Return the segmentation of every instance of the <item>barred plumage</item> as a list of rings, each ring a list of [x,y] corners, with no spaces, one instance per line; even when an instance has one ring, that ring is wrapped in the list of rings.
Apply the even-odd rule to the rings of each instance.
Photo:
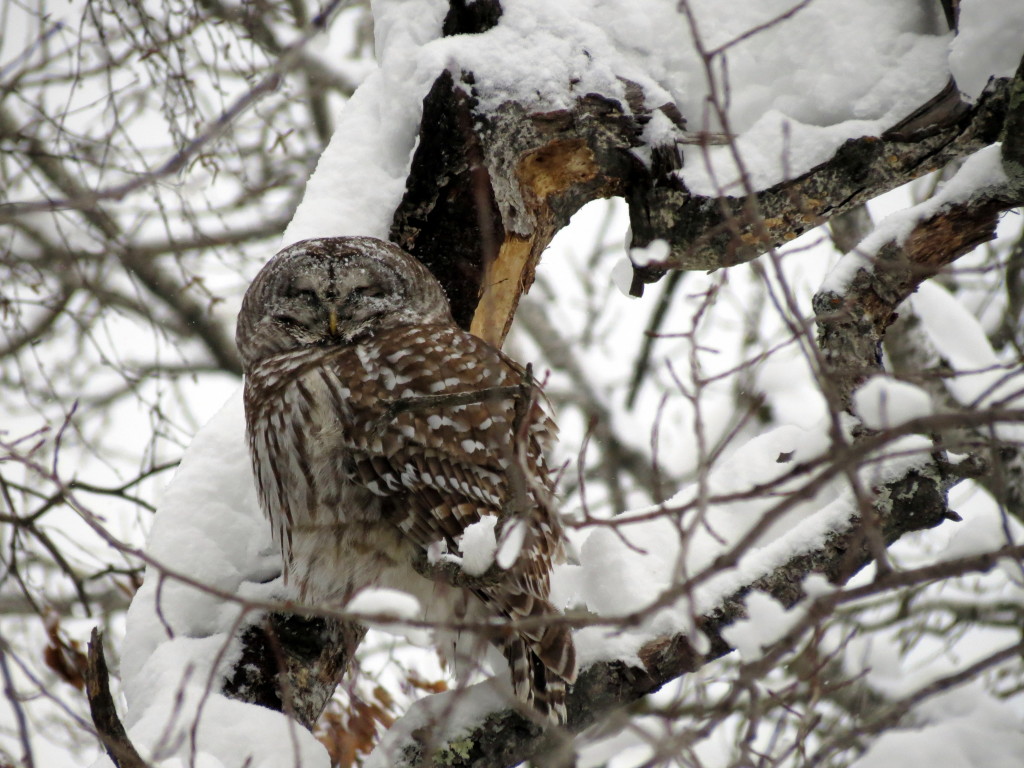
[[[556,428],[539,403],[520,400],[507,392],[459,404],[418,401],[426,396],[487,392],[524,384],[524,371],[498,350],[455,326],[440,285],[420,263],[393,245],[369,238],[327,238],[301,242],[279,253],[252,282],[239,315],[237,340],[246,373],[245,404],[249,442],[259,497],[283,552],[287,576],[296,581],[303,599],[315,604],[342,605],[365,586],[389,586],[414,593],[429,608],[428,617],[444,622],[460,616],[532,619],[526,626],[489,638],[506,655],[516,695],[552,720],[565,722],[565,684],[575,681],[576,665],[571,635],[562,622],[548,598],[551,565],[563,556],[563,532],[551,502],[551,480],[542,455]],[[526,533],[519,555],[497,585],[465,591],[428,581],[411,564],[439,541],[456,555],[464,528],[489,515],[498,517],[498,536],[521,524]]]

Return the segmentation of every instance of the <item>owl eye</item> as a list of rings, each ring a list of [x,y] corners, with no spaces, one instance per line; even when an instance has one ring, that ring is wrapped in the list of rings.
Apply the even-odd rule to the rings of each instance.
[[[304,327],[302,323],[293,316],[282,314],[272,316],[272,319],[276,322],[283,325],[294,328],[299,328]]]
[[[282,294],[283,299],[296,300],[312,305],[318,304],[320,300],[317,291],[306,283],[306,287],[302,286],[305,281],[296,281],[291,283],[286,286]]]
[[[352,289],[349,295],[352,298],[378,298],[384,296],[385,292],[382,287],[375,285],[369,285],[365,286],[360,286]]]

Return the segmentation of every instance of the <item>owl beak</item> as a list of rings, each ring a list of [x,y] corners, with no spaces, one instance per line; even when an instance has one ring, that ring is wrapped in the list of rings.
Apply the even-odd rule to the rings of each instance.
[[[338,327],[338,318],[336,309],[331,308],[329,315],[329,331],[332,336],[336,335]]]

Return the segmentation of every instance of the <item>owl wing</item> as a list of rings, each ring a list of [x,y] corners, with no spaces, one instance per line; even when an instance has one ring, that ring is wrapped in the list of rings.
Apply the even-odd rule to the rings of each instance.
[[[422,407],[415,404],[416,397],[484,392],[490,388],[516,386],[523,381],[523,371],[498,351],[466,332],[447,326],[411,326],[378,333],[372,340],[341,350],[321,369],[337,377],[331,389],[342,393],[334,410],[340,414],[340,434],[352,478],[381,499],[393,523],[423,550],[442,539],[454,550],[457,537],[484,515],[503,515],[510,496],[509,470],[515,459],[516,398],[512,397],[490,398],[467,404]],[[526,416],[522,437],[525,442],[524,470],[531,511],[542,518],[534,521],[541,538],[559,539],[542,492],[550,492],[551,481],[542,454],[555,433],[554,423],[535,402]],[[391,416],[388,407],[398,399],[413,403],[411,408]]]
[[[548,600],[551,564],[562,556],[562,529],[549,501],[552,483],[543,459],[544,448],[555,437],[556,427],[538,403],[533,401],[517,431],[515,397],[497,397],[466,404],[412,408],[392,416],[388,407],[397,400],[414,401],[416,397],[484,391],[496,387],[519,386],[525,373],[501,353],[470,334],[449,326],[403,327],[378,334],[370,341],[338,352],[338,357],[322,369],[334,377],[339,397],[340,431],[351,479],[382,499],[383,512],[407,537],[424,551],[436,541],[446,541],[451,551],[457,551],[457,540],[467,527],[489,514],[505,519],[516,513],[526,523],[519,555],[500,584],[472,590],[483,600],[511,619],[555,618],[560,614]],[[500,642],[512,670],[513,685],[518,694],[541,711],[565,720],[565,684],[576,679],[576,660],[571,635],[564,623],[535,623]],[[520,460],[528,509],[510,510],[512,463]],[[516,431],[526,448],[516,457]]]

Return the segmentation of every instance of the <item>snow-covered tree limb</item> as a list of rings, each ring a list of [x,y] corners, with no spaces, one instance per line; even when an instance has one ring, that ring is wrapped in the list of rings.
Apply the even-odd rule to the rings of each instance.
[[[640,248],[660,239],[670,244],[667,260],[636,267],[632,291],[640,295],[643,283],[659,279],[667,269],[713,270],[749,261],[871,198],[988,146],[1007,133],[1011,92],[1020,78],[994,80],[976,104],[964,104],[951,81],[940,94],[882,135],[850,139],[827,161],[798,176],[759,190],[749,187],[714,196],[691,193],[677,174],[683,162],[676,144],[702,139],[688,133],[677,109],[668,104],[651,111],[636,83],[626,83],[627,102],[593,92],[579,98],[571,109],[532,114],[513,101],[486,112],[474,107],[474,74],[463,72],[459,83],[447,71],[439,77],[424,102],[424,119],[406,193],[392,226],[392,237],[431,267],[449,291],[457,320],[486,338],[500,342],[511,323],[520,294],[532,283],[535,265],[556,231],[584,204],[600,197],[623,196],[629,204],[633,244]],[[645,144],[643,130],[657,112],[669,116],[672,128],[662,143]],[[636,154],[642,146],[651,157],[645,165]]]

